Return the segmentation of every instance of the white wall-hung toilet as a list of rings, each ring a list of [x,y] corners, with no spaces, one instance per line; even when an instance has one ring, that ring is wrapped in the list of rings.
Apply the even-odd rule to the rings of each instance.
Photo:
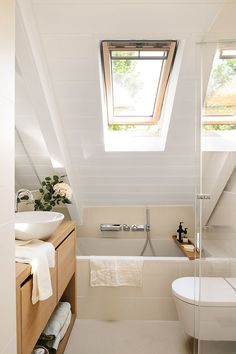
[[[190,336],[204,340],[232,341],[236,341],[236,278],[202,277],[203,278],[193,277],[185,277],[174,280],[172,284],[172,292],[175,302],[179,319],[182,324],[184,331]]]

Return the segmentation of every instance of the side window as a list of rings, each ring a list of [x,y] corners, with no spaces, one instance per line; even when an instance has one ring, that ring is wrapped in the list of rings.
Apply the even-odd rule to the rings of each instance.
[[[230,48],[228,49],[222,49],[217,51],[214,59],[204,104],[203,111],[203,123],[206,130],[230,130],[236,128],[236,48]]]

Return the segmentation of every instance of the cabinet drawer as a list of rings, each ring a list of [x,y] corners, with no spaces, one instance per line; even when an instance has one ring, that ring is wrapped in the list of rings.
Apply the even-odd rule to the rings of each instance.
[[[60,299],[63,293],[71,278],[75,271],[76,261],[75,256],[76,234],[74,230],[57,249],[58,279],[58,300]]]
[[[57,303],[57,277],[56,268],[50,269],[53,294],[51,297],[44,301],[40,301],[33,305],[31,300],[32,290],[32,279],[26,282],[21,288],[22,323],[21,344],[22,342],[21,354],[31,354],[32,350],[34,346],[37,341],[40,334],[44,328],[49,318]]]

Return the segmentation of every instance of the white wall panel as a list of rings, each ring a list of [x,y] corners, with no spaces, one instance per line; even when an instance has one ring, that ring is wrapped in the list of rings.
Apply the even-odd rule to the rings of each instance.
[[[15,273],[14,250],[14,83],[15,61],[14,28],[14,1],[9,0],[0,2],[0,96],[0,115],[1,119],[0,140],[0,164],[1,168],[0,181],[0,190],[2,201],[2,206],[0,216],[0,235],[1,239],[0,256],[0,265],[1,269],[0,276],[1,291],[0,296],[0,311],[1,315],[0,326],[0,354],[16,354],[16,323],[15,316],[16,312],[15,305]]]
[[[187,27],[192,31],[199,31],[199,29],[207,30],[209,24],[212,20],[212,13],[216,14],[220,3],[212,4],[207,3],[198,5],[193,1],[186,3],[180,2],[171,6],[165,3],[147,3],[144,1],[135,5],[128,3],[124,4],[115,2],[112,5],[109,1],[101,4],[94,4],[87,3],[77,4],[70,1],[70,6],[66,3],[57,2],[57,3],[46,2],[42,3],[34,2],[34,6],[39,26],[39,31],[43,34],[59,34],[72,33],[83,34],[96,33],[97,30],[106,32],[110,28],[110,33],[114,32],[127,33],[130,27],[130,14],[132,14],[132,28],[140,28],[140,24],[148,27],[149,31],[162,31],[171,25],[173,33],[177,30],[185,31]]]
[[[179,204],[193,203],[194,197],[195,169],[195,146],[194,141],[195,99],[194,95],[195,65],[195,42],[207,30],[220,9],[223,1],[207,1],[197,0],[185,1],[175,0],[171,1],[119,0],[100,0],[86,1],[82,0],[62,1],[31,0],[32,6],[39,35],[53,90],[60,114],[66,140],[75,172],[78,176],[81,198],[85,205],[105,205],[126,204],[130,205],[150,203]],[[105,152],[104,148],[99,76],[99,40],[110,39],[144,39],[179,39],[185,41],[183,62],[182,63],[165,151],[144,153],[140,152]],[[18,159],[17,165],[21,180],[30,181],[26,166],[25,172]],[[30,141],[28,146],[33,156],[40,156]],[[35,159],[36,165],[40,168],[40,161]]]

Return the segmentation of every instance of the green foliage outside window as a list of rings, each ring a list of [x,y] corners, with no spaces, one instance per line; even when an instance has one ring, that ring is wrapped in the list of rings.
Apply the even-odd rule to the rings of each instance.
[[[236,129],[236,125],[230,124],[204,124],[203,127],[205,130],[210,131],[221,131],[234,130]]]

